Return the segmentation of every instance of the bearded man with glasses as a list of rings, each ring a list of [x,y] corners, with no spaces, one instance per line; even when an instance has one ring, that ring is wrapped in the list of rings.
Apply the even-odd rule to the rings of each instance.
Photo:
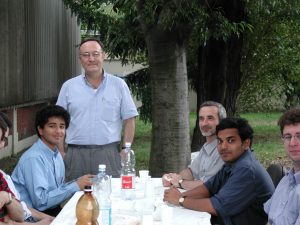
[[[265,211],[268,215],[269,225],[296,225],[300,224],[300,108],[295,108],[285,112],[280,118],[278,122],[280,129],[285,150],[292,162],[293,167],[281,180],[276,189],[272,197],[265,203],[264,207]]]

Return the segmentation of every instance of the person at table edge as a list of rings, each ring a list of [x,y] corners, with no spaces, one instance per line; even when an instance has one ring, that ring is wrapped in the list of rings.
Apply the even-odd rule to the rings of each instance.
[[[271,198],[264,205],[265,212],[268,214],[269,222],[270,225],[300,225],[300,108],[296,107],[287,111],[282,115],[278,121],[278,125],[280,126],[280,130],[285,150],[292,162],[292,168],[288,172],[281,180],[277,186],[275,191]]]
[[[39,138],[21,157],[12,174],[12,179],[16,188],[19,192],[22,200],[29,206],[52,216],[56,216],[61,210],[60,204],[72,196],[76,191],[83,190],[85,186],[90,186],[93,175],[85,175],[72,182],[65,183],[65,169],[63,160],[57,146],[61,142],[65,135],[65,131],[69,124],[70,117],[68,112],[63,107],[54,105],[49,105],[39,111],[36,116],[35,127]]]
[[[6,199],[4,195],[8,193],[11,195],[11,199],[2,207],[0,205],[0,225],[5,225],[3,224],[12,225],[10,224],[17,225],[27,225],[33,223],[37,225],[49,225],[53,219],[53,217],[47,215],[36,210],[32,208],[28,208],[25,202],[19,202],[20,198],[19,194],[14,185],[9,175],[4,172],[5,171],[0,170],[0,184],[2,191],[0,191],[0,198],[2,201]],[[12,126],[11,122],[7,115],[0,111],[0,149],[4,148],[7,143],[8,145],[8,140],[9,132]],[[20,210],[20,205],[23,210]],[[8,215],[5,214],[8,212]],[[19,216],[16,215],[19,214]]]
[[[274,191],[274,185],[269,175],[263,166],[259,163],[254,154],[250,149],[253,136],[253,130],[245,119],[239,118],[227,118],[220,121],[219,125],[217,125],[216,131],[218,142],[218,151],[225,163],[221,170],[218,173],[203,184],[191,190],[181,193],[177,188],[173,187],[165,191],[164,197],[164,201],[190,209],[207,212],[211,214],[211,223],[221,225],[266,225],[267,221],[267,216],[263,209],[263,205],[271,196]]]

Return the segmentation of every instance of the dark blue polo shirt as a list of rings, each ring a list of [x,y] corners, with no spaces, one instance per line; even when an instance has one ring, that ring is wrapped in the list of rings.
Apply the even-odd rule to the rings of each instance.
[[[219,219],[221,219],[220,224],[229,225],[266,225],[267,221],[267,216],[264,211],[263,205],[271,196],[274,191],[274,186],[270,177],[265,168],[261,165],[252,152],[248,150],[235,162],[232,164],[225,164],[217,174],[206,182],[204,184],[210,192],[212,205],[217,212]]]

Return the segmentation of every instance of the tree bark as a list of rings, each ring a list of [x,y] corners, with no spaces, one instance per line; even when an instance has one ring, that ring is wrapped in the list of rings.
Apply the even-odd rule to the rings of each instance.
[[[188,97],[188,84],[186,62],[186,56],[184,44],[176,39],[176,32],[165,30],[156,27],[146,34],[146,40],[149,57],[149,64],[151,80],[152,94],[152,134],[151,149],[149,167],[152,176],[160,176],[164,173],[169,172],[177,172],[186,167],[190,160],[189,116]]]
[[[242,54],[243,36],[231,35],[226,41],[213,39],[208,40],[205,46],[200,47],[198,50],[198,71],[196,79],[197,105],[197,111],[204,101],[211,100],[221,103],[226,109],[228,117],[236,114],[236,101],[240,87],[242,75],[240,68]],[[219,7],[221,7],[226,18],[233,22],[240,22],[245,20],[245,6],[241,1],[235,0],[224,0],[222,1],[218,1]],[[198,116],[195,124],[191,147],[192,151],[198,151],[204,142],[204,140],[201,136],[198,125]]]

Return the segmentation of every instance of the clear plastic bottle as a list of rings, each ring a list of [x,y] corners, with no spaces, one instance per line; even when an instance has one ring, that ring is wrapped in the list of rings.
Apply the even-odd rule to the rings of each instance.
[[[93,195],[91,186],[86,186],[84,190],[84,193],[80,198],[77,203],[76,208],[76,214],[77,220],[76,225],[99,225],[97,221],[99,214],[99,207],[98,203],[96,199]]]
[[[99,168],[99,172],[96,178],[96,181],[94,187],[94,193],[100,205],[100,217],[101,225],[111,225],[112,221],[111,212],[111,201],[110,197],[111,193],[111,178],[106,173],[106,165],[100,163]]]
[[[130,200],[135,199],[136,195],[135,190],[135,178],[136,174],[135,169],[135,156],[134,152],[131,148],[131,143],[125,143],[125,149],[123,154],[121,154],[121,163],[122,167],[121,172],[121,195],[124,200]]]

